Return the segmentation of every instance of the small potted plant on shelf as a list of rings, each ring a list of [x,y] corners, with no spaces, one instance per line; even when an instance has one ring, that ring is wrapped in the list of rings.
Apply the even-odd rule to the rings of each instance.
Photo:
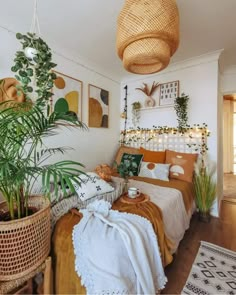
[[[47,111],[48,101],[52,95],[51,90],[56,74],[51,71],[56,65],[51,60],[51,50],[44,41],[33,34],[28,33],[27,35],[17,34],[17,38],[22,41],[23,50],[16,53],[15,64],[12,69],[16,74],[16,82],[11,90],[6,89],[7,85],[5,78],[1,80],[0,103],[0,191],[5,201],[0,207],[0,281],[12,280],[28,274],[45,260],[50,250],[50,207],[51,181],[54,185],[54,195],[59,196],[59,188],[66,196],[68,186],[73,194],[74,190],[73,181],[79,184],[78,175],[83,172],[83,164],[70,160],[62,160],[54,163],[48,159],[58,153],[64,154],[69,148],[54,146],[47,146],[44,138],[55,135],[60,127],[59,123],[66,122],[75,127],[86,128],[86,126],[75,117],[65,113],[52,112],[51,114]],[[41,179],[43,196],[31,196],[38,179]],[[14,97],[23,94],[25,102],[20,102]],[[25,49],[30,46],[35,49],[31,54]]]
[[[137,124],[139,122],[140,116],[140,112],[139,112],[141,108],[141,104],[138,100],[137,102],[133,102],[132,105],[132,121],[135,128]]]
[[[214,179],[215,168],[210,166],[210,164],[206,164],[206,161],[202,159],[195,165],[195,173],[193,182],[194,186],[195,196],[196,205],[198,209],[199,219],[200,220],[204,222],[209,222],[210,220],[211,214],[210,216],[210,211],[216,198],[216,183]]]

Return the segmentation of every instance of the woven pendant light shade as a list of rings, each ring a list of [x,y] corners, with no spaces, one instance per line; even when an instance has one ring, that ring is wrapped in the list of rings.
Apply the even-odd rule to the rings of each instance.
[[[127,71],[138,74],[149,74],[161,71],[163,69],[170,63],[170,57],[174,54],[178,47],[179,43],[179,18],[178,9],[175,0],[126,0],[126,1],[118,17],[117,28],[117,51],[120,58],[123,62],[124,67]]]

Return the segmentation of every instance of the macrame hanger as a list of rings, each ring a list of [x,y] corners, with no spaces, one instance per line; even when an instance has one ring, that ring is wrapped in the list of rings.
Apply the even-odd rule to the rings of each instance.
[[[39,23],[38,14],[38,0],[34,0],[34,9],[32,21],[30,31],[32,33],[34,33],[39,36],[41,35]]]

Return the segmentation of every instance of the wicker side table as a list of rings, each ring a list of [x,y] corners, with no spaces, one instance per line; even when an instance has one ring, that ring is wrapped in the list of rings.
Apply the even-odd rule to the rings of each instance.
[[[35,276],[37,274],[41,272],[45,273],[44,274],[44,278],[43,287],[44,291],[43,294],[53,294],[52,289],[52,276],[51,261],[51,257],[49,256],[42,264],[33,271],[30,273],[20,278],[10,281],[0,281],[0,294],[4,295],[9,293],[13,291]]]

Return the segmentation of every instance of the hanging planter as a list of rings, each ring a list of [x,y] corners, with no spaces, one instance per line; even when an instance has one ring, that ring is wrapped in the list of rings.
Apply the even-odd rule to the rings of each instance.
[[[117,25],[117,49],[118,55],[123,62],[124,67],[127,71],[138,74],[148,74],[158,72],[165,68],[169,64],[170,58],[175,52],[177,50],[179,43],[179,20],[178,9],[175,0],[126,0],[126,1],[119,15]]]

